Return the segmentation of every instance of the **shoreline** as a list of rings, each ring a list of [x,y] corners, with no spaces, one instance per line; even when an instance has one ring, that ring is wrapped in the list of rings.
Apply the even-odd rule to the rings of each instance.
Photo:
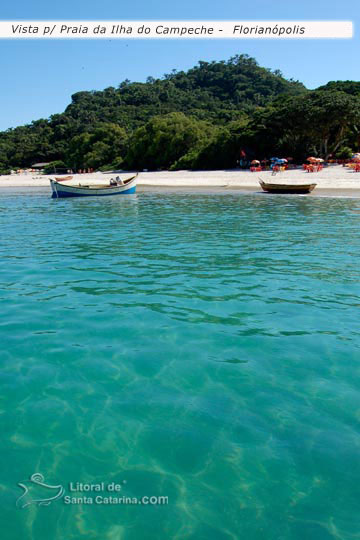
[[[349,189],[339,188],[330,189],[324,188],[317,188],[312,192],[308,194],[275,194],[267,193],[256,187],[245,187],[241,186],[225,189],[218,186],[195,186],[151,185],[141,186],[137,187],[136,194],[148,193],[161,194],[196,194],[231,195],[260,195],[268,197],[288,197],[325,198],[343,198],[360,199],[360,188],[356,189],[348,188]],[[10,193],[18,194],[31,193],[46,194],[51,196],[50,186],[35,186],[29,187],[16,185],[18,186],[3,186],[0,190],[0,195]]]
[[[228,170],[194,171],[180,171],[140,172],[138,178],[138,192],[159,191],[167,191],[172,192],[176,191],[229,193],[234,192],[263,193],[259,185],[259,178],[276,183],[284,183],[288,182],[296,184],[313,182],[318,185],[309,196],[332,196],[360,198],[360,173],[355,173],[344,167],[337,165],[328,167],[317,173],[307,173],[301,169],[285,171],[272,177],[271,171],[253,172],[236,169]],[[6,188],[50,188],[49,181],[55,175],[39,175],[24,174],[16,175],[0,176],[0,191]],[[125,172],[110,174],[97,173],[87,174],[76,174],[71,182],[67,182],[68,185],[82,183],[92,184],[101,182],[108,183],[110,178],[116,176],[127,177],[130,173]]]

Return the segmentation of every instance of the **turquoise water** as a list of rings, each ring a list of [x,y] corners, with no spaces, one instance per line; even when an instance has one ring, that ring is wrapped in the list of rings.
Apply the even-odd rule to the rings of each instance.
[[[127,198],[50,200],[48,190],[25,193],[6,190],[0,192],[1,405],[1,540],[68,540],[87,539],[116,540],[188,539],[195,540],[320,540],[360,538],[360,327],[360,200],[352,199],[231,194],[142,193]],[[24,491],[17,483],[29,484],[28,502],[52,496],[58,491],[28,482],[32,473],[41,473],[46,484],[63,486],[69,496],[69,482],[119,484],[123,497],[168,496],[168,504],[66,504],[64,496],[48,505],[30,504],[24,508],[15,502]],[[84,492],[71,492],[72,497],[84,496]]]

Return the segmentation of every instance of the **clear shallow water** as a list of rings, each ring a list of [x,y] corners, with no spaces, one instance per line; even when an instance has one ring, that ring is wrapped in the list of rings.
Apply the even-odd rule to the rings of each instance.
[[[122,199],[50,200],[48,190],[25,194],[0,191],[0,235],[1,451],[3,470],[0,491],[3,518],[2,539],[73,540],[82,538],[111,540],[174,539],[318,540],[359,538],[360,478],[360,338],[359,333],[360,204],[358,200],[255,195],[143,194]],[[69,482],[121,482],[123,497],[168,496],[168,505],[67,505],[61,499],[48,506],[15,507],[22,490],[17,484],[36,472],[43,474],[47,484],[64,485],[67,495]]]

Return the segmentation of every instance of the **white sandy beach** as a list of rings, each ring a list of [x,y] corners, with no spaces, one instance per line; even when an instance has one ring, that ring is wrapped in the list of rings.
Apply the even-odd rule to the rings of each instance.
[[[287,171],[272,176],[270,171],[255,173],[238,169],[230,170],[202,171],[183,171],[140,172],[138,179],[138,191],[154,188],[190,188],[224,190],[259,190],[259,176],[266,181],[277,182],[306,183],[310,181],[317,184],[316,192],[328,193],[335,196],[345,194],[360,197],[360,173],[356,173],[349,169],[339,165],[328,167],[317,173],[308,173],[300,169]],[[19,175],[0,176],[0,187],[14,188],[49,187],[49,179],[55,176],[49,176],[27,173]],[[94,174],[76,174],[68,184],[76,185],[80,184],[108,183],[111,177],[116,177],[117,174],[92,173]],[[119,177],[128,178],[132,173],[121,173]]]

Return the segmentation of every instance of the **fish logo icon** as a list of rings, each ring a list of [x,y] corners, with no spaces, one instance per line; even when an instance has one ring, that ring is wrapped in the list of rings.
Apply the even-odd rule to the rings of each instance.
[[[24,492],[16,501],[16,506],[20,508],[24,508],[33,504],[39,506],[48,506],[53,502],[63,497],[65,491],[62,485],[55,485],[45,484],[44,477],[41,473],[34,473],[29,480],[16,484],[24,490]],[[52,496],[45,497],[51,493]]]

